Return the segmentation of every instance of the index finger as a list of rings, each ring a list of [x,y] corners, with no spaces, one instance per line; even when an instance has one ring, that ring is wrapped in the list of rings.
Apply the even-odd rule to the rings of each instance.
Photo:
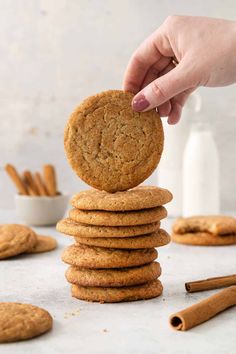
[[[123,87],[124,90],[129,91],[136,93],[140,90],[141,86],[149,68],[160,60],[164,56],[173,56],[173,52],[167,37],[164,33],[161,25],[161,27],[148,37],[138,48],[134,53],[131,58],[129,62],[124,76]]]

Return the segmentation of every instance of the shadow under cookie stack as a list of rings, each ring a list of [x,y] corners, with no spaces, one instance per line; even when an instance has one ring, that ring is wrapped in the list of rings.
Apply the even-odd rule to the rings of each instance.
[[[141,186],[130,190],[113,194],[93,189],[78,193],[72,198],[71,203],[74,208],[69,213],[69,217],[60,221],[57,225],[57,231],[74,237],[75,243],[64,250],[62,260],[70,265],[66,272],[66,278],[72,285],[72,296],[81,300],[104,302],[115,302],[147,299],[159,296],[162,292],[162,285],[158,278],[161,274],[161,268],[159,263],[155,261],[158,256],[156,248],[170,243],[170,237],[167,232],[160,228],[160,220],[167,216],[167,211],[163,205],[169,202],[172,198],[171,193],[163,188]]]

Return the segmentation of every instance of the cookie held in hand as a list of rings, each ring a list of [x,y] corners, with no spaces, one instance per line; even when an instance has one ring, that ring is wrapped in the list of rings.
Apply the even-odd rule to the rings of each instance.
[[[161,120],[155,109],[147,112],[134,112],[131,106],[131,102],[134,95],[131,93],[118,90],[109,90],[87,98],[80,104],[72,114],[66,126],[64,138],[65,149],[68,160],[72,168],[81,179],[93,187],[110,192],[123,191],[137,186],[150,176],[157,166],[159,162],[163,150],[164,134]]]

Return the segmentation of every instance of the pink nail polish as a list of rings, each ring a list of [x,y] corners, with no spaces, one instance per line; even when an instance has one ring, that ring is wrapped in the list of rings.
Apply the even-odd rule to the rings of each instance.
[[[147,100],[143,94],[141,94],[137,96],[133,99],[132,104],[133,111],[134,110],[140,112],[147,108],[150,104]]]

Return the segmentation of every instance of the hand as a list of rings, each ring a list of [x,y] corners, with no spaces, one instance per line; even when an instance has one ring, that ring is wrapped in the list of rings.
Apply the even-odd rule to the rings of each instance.
[[[205,86],[212,87],[229,85],[236,82],[236,22],[219,19],[208,18],[204,17],[169,16],[161,26],[142,43],[132,56],[129,63],[125,74],[123,88],[136,94],[133,100],[132,104],[134,111],[146,111],[158,106],[159,116],[168,116],[168,124],[176,124],[180,118],[182,109],[190,93],[194,91],[198,86]]]

